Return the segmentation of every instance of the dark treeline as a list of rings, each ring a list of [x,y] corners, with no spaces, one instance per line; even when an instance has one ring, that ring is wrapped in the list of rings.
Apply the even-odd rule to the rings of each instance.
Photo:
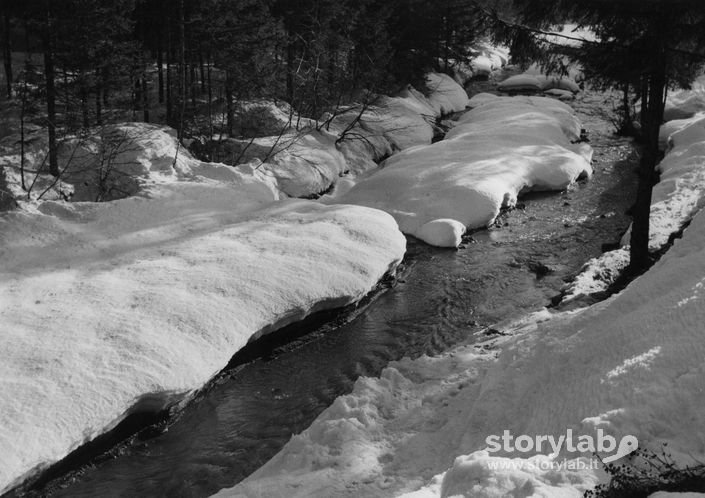
[[[467,0],[449,0],[440,3],[428,0],[68,0],[32,0],[24,2],[3,0],[0,6],[6,96],[23,100],[23,110],[41,112],[52,144],[58,130],[75,130],[122,119],[162,122],[173,126],[182,134],[191,127],[219,127],[213,115],[224,116],[219,128],[230,135],[237,133],[234,115],[237,102],[257,98],[285,100],[300,114],[311,117],[355,99],[362,91],[387,92],[419,79],[424,71],[464,59],[473,40],[483,31],[473,14],[475,3]],[[49,157],[50,171],[57,174],[56,157]]]

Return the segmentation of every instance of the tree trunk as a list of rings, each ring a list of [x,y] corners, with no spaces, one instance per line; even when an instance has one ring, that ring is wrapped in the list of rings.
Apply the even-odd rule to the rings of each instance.
[[[164,103],[164,81],[163,58],[163,53],[161,45],[161,39],[158,41],[157,54],[158,83],[158,101],[160,104]]]
[[[46,123],[48,132],[49,160],[49,171],[53,176],[58,177],[60,173],[58,166],[58,162],[56,142],[56,111],[55,107],[56,103],[55,78],[53,55],[52,53],[53,47],[51,39],[51,31],[52,33],[50,2],[47,2],[47,24],[43,36],[43,46],[44,66],[46,85],[47,117]]]
[[[209,141],[213,136],[213,130],[212,107],[212,88],[211,65],[210,56],[208,57],[207,74],[207,87],[208,109],[209,131]]]
[[[203,53],[200,47],[199,48],[198,54],[199,56],[200,82],[201,90],[202,94],[206,93],[205,69]]]
[[[644,144],[638,173],[639,175],[636,200],[633,210],[633,218],[630,245],[630,260],[629,271],[634,275],[638,275],[648,269],[651,263],[649,252],[649,232],[650,210],[653,186],[658,180],[656,168],[659,158],[658,138],[660,125],[663,119],[664,103],[664,94],[666,83],[666,69],[663,43],[659,43],[656,51],[654,68],[649,77],[647,102],[642,102],[643,123],[645,127],[642,131],[644,139]]]
[[[96,82],[95,95],[96,117],[96,125],[101,126],[102,124],[102,105],[101,94],[102,88],[101,75],[101,71],[99,67],[96,71]]]
[[[226,106],[226,129],[229,136],[232,137],[233,135],[234,126],[233,89],[233,79],[231,73],[226,70],[225,94]]]
[[[166,116],[167,124],[171,125],[173,123],[172,119],[173,115],[173,107],[171,73],[172,60],[173,52],[171,30],[169,17],[167,17],[167,42],[166,57],[167,57],[166,64]]]
[[[287,96],[289,104],[294,105],[294,90],[295,64],[295,49],[293,41],[289,40],[287,44],[287,64],[286,87]]]
[[[89,128],[90,124],[89,125],[88,91],[86,86],[84,82],[82,82],[80,88],[81,109],[82,113],[82,127],[85,129]],[[85,74],[81,77],[84,78]]]
[[[3,48],[4,68],[7,88],[6,89],[8,99],[12,98],[12,85],[13,81],[12,62],[11,39],[10,35],[11,25],[9,14],[5,11],[3,14],[3,37],[4,39]]]
[[[143,119],[145,123],[149,123],[150,119],[149,108],[149,96],[148,91],[147,78],[146,73],[143,73],[141,79],[142,108],[143,110]]]

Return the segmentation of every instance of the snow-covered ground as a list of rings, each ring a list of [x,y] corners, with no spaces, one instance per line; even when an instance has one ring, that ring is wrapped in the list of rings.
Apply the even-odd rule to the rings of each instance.
[[[253,164],[237,168],[197,161],[182,149],[173,169],[176,138],[157,127],[134,124],[143,131],[122,158],[142,173],[140,195],[106,203],[26,202],[22,209],[0,216],[0,448],[0,492],[68,454],[72,450],[109,429],[134,411],[160,409],[198,389],[226,365],[234,353],[250,340],[322,309],[344,306],[360,299],[402,260],[406,244],[391,215],[364,207],[322,204],[303,200],[280,200],[279,182]]]
[[[385,162],[381,171],[357,183],[350,191],[338,198],[339,202],[370,206],[389,212],[397,221],[402,231],[435,246],[458,247],[464,228],[476,228],[491,224],[503,207],[514,206],[519,194],[531,190],[561,190],[580,177],[591,175],[591,148],[584,144],[573,145],[580,136],[580,123],[570,107],[553,99],[538,97],[490,97],[486,95],[481,102],[468,101],[474,108],[462,116],[443,141],[427,146],[413,147],[393,156]]]
[[[651,270],[630,284],[629,288],[605,301],[578,311],[554,313],[543,310],[513,323],[495,326],[488,341],[462,345],[438,356],[392,362],[379,378],[359,378],[352,393],[337,399],[305,432],[294,436],[278,455],[236,487],[221,491],[217,496],[266,497],[404,496],[413,497],[578,496],[606,478],[599,463],[592,468],[592,454],[564,450],[554,455],[492,450],[487,436],[513,435],[566,437],[569,428],[576,435],[594,435],[599,428],[612,437],[636,436],[639,447],[659,450],[664,442],[677,462],[688,463],[705,458],[705,410],[702,324],[705,320],[705,213],[697,214],[682,236]],[[611,454],[597,451],[602,458]]]

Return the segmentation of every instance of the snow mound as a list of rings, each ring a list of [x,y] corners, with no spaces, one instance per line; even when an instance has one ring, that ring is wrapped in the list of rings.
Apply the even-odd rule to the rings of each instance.
[[[674,92],[670,92],[667,97],[664,112],[664,121],[669,121],[689,118],[697,113],[705,111],[705,74],[695,80],[690,89],[678,90]]]
[[[619,277],[621,273],[629,264],[629,252],[626,248],[622,248],[615,250],[606,252],[598,257],[590,259],[581,269],[580,272],[572,282],[565,288],[561,303],[568,303],[582,296],[587,296],[604,291]]]
[[[473,109],[480,106],[497,99],[502,98],[500,96],[489,93],[483,92],[474,95],[473,97],[469,99],[468,106],[469,108]]]
[[[145,197],[133,197],[107,203],[77,203],[43,202],[30,211],[9,212],[0,217],[0,318],[2,324],[0,380],[0,492],[20,482],[115,425],[132,412],[161,409],[202,386],[229,361],[232,355],[249,341],[321,309],[343,306],[363,298],[402,258],[406,243],[390,215],[363,207],[321,204],[300,200],[274,202],[279,193],[258,170],[239,171],[223,166],[194,163],[193,180],[150,186]]]
[[[471,59],[470,65],[474,75],[481,76],[488,76],[492,73],[493,69],[493,64],[491,59],[485,55],[479,55]]]
[[[509,92],[520,91],[540,91],[544,88],[543,84],[536,76],[527,74],[520,74],[508,78],[499,83],[496,87],[501,91]]]
[[[285,130],[296,128],[300,129],[310,127],[314,124],[312,120],[302,117],[285,101],[260,100],[244,101],[237,101],[234,116],[234,126],[238,136],[248,138],[278,135]]]
[[[462,241],[462,237],[465,232],[465,226],[461,223],[452,219],[438,219],[429,222],[420,227],[417,234],[417,237],[430,245],[441,247],[458,247]]]
[[[69,136],[59,144],[57,152],[59,170],[63,173],[59,183],[49,174],[46,159],[48,152],[48,143],[44,135],[29,138],[25,178],[27,185],[31,185],[35,175],[29,172],[38,170],[46,172],[37,177],[38,181],[29,196],[21,187],[19,164],[19,138],[7,137],[3,142],[3,152],[0,158],[0,166],[4,166],[9,184],[15,197],[19,199],[37,199],[49,185],[56,183],[56,193],[50,197],[44,194],[43,199],[60,199],[59,192],[69,193],[72,201],[114,200],[136,194],[147,184],[156,181],[172,180],[190,173],[190,166],[198,163],[185,148],[179,147],[175,131],[169,127],[137,122],[114,124],[92,129],[83,136]]]
[[[348,171],[349,165],[343,152],[336,147],[335,142],[337,138],[332,132],[305,131],[288,133],[280,136],[263,137],[250,140],[230,139],[223,141],[222,145],[228,148],[230,157],[240,158],[241,163],[248,163],[254,160],[263,162],[260,169],[274,180],[282,193],[290,197],[310,197],[318,195],[330,189],[339,176]]]
[[[508,92],[518,92],[527,91],[531,92],[550,91],[555,95],[557,90],[563,91],[557,95],[565,96],[564,92],[569,92],[572,94],[578,93],[580,89],[577,83],[572,79],[568,77],[558,77],[537,73],[524,73],[518,75],[512,76],[499,83],[497,87],[499,91]]]
[[[556,98],[560,99],[558,100],[569,101],[575,99],[575,96],[573,92],[566,90],[554,88],[555,89],[544,90],[544,95]]]
[[[585,490],[592,489],[597,483],[595,477],[590,473],[578,469],[561,473],[555,472],[552,467],[552,460],[546,455],[537,455],[527,459],[515,458],[492,457],[487,451],[479,451],[469,455],[456,457],[452,467],[445,474],[440,495],[441,498],[459,497],[476,498],[489,498],[509,496],[524,496],[566,498],[570,497],[581,498]],[[580,467],[576,462],[574,469]]]
[[[440,116],[465,110],[469,100],[466,92],[461,86],[448,75],[441,73],[429,73],[425,75],[426,85],[430,93],[428,97],[428,101],[436,112],[436,115]]]
[[[492,224],[502,207],[513,206],[519,194],[531,190],[563,189],[578,178],[591,174],[590,159],[591,149],[571,144],[580,134],[580,124],[569,106],[552,99],[523,97],[494,99],[466,113],[448,134],[446,140],[431,145],[412,148],[395,155],[385,161],[383,170],[361,181],[341,198],[340,202],[370,206],[387,211],[394,216],[403,232],[420,238],[420,228],[436,219],[453,219],[471,229]]]

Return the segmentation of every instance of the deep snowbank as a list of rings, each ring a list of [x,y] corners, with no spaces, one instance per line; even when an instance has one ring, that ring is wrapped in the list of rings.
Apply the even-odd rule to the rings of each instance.
[[[174,170],[175,138],[146,126],[144,138],[125,158],[135,164],[144,159],[143,195],[105,203],[68,203],[51,201],[25,204],[25,209],[0,216],[0,426],[0,493],[112,427],[134,410],[156,410],[203,386],[247,341],[322,309],[343,306],[364,297],[404,256],[405,242],[392,217],[383,212],[355,206],[327,206],[304,200],[275,201],[281,196],[277,181],[253,164],[237,168],[197,161],[182,149]]]
[[[435,120],[444,115],[464,110],[469,99],[463,88],[446,74],[428,73],[426,77],[428,97],[410,86],[396,97],[378,96],[365,105],[361,104],[338,110],[337,116],[323,115],[317,129],[293,130],[271,136],[255,138],[250,140],[229,139],[222,145],[230,151],[230,155],[245,163],[257,158],[265,163],[261,168],[275,179],[282,193],[291,197],[309,197],[321,195],[335,187],[341,177],[353,178],[377,167],[377,162],[394,153],[418,145],[430,144],[433,138]]]
[[[589,458],[593,455],[564,451],[554,458],[526,453],[489,453],[485,437],[509,431],[514,435],[564,437],[570,428],[576,434],[594,435],[598,427],[615,436],[634,435],[641,446],[658,450],[664,442],[676,458],[687,463],[705,457],[705,411],[702,324],[705,319],[705,214],[695,216],[684,235],[652,269],[622,292],[606,301],[580,311],[555,314],[539,312],[513,324],[495,327],[507,336],[481,344],[463,345],[441,355],[391,363],[379,378],[360,378],[351,394],[337,399],[307,430],[293,438],[278,455],[235,488],[221,491],[220,496],[405,496],[409,497],[578,496],[605,477],[599,469],[571,469],[550,463],[578,457]]]
[[[573,145],[570,141],[579,140],[580,124],[569,106],[552,99],[537,97],[487,97],[459,120],[443,141],[427,146],[411,148],[389,158],[380,172],[359,182],[347,193],[339,198],[340,202],[364,205],[384,210],[393,215],[403,232],[413,235],[431,244],[451,247],[459,245],[461,232],[456,238],[448,235],[458,232],[457,225],[449,224],[439,238],[428,236],[439,232],[424,227],[427,223],[441,224],[438,220],[452,220],[469,228],[481,227],[492,223],[502,207],[514,205],[519,194],[529,190],[563,189],[578,178],[591,174],[591,149],[585,145]]]

